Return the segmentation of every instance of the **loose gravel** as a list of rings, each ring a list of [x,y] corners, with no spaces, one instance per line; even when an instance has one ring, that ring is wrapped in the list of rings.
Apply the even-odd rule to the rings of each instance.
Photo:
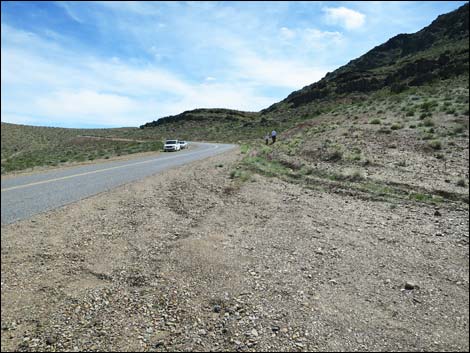
[[[398,206],[348,195],[306,189],[283,181],[256,176],[244,183],[229,177],[241,154],[232,152],[174,169],[32,218],[2,227],[1,258],[1,351],[247,351],[469,351],[469,287],[468,204],[444,203],[438,207],[426,204],[404,202]]]

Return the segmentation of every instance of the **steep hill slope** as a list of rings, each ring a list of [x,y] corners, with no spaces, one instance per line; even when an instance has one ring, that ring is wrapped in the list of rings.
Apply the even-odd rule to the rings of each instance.
[[[469,5],[467,4],[452,12],[440,16],[428,26],[413,34],[399,34],[388,41],[333,72],[328,74],[321,80],[292,93],[285,99],[257,113],[249,113],[219,109],[199,109],[168,117],[143,125],[141,128],[155,128],[155,132],[181,134],[185,135],[187,129],[191,128],[199,138],[210,140],[243,140],[262,137],[266,129],[275,128],[282,131],[300,122],[333,110],[340,104],[349,104],[353,102],[362,102],[374,93],[389,94],[393,95],[407,91],[412,95],[415,89],[441,81],[467,76],[469,71],[469,38],[468,29]]]
[[[399,35],[315,83],[291,94],[284,100],[261,112],[260,116],[270,121],[282,122],[285,126],[292,125],[281,133],[278,144],[267,146],[254,144],[243,165],[246,173],[257,173],[278,177],[313,188],[324,188],[337,192],[357,195],[366,198],[387,200],[393,203],[405,201],[429,202],[437,204],[444,202],[469,202],[469,142],[468,138],[469,116],[468,4],[451,13],[441,16],[429,26],[412,35]],[[300,124],[292,123],[304,118]]]
[[[315,103],[357,95],[361,93],[371,93],[386,87],[393,93],[399,93],[411,87],[422,86],[440,80],[447,79],[468,73],[469,34],[468,30],[469,18],[469,5],[467,4],[452,12],[438,17],[432,24],[413,34],[400,34],[392,38],[385,43],[374,48],[364,55],[350,62],[346,65],[327,75],[321,80],[292,93],[284,100],[262,111],[262,113],[275,112],[284,108],[295,108],[311,103]]]

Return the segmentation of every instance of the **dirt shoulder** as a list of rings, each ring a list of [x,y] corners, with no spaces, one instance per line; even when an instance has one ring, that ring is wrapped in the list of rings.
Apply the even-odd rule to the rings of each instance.
[[[443,203],[438,210],[427,204],[407,203],[392,207],[389,203],[307,189],[281,181],[257,176],[245,183],[230,179],[230,173],[241,154],[234,151],[171,170],[29,219],[2,227],[1,258],[2,350],[37,351],[75,350],[126,351],[308,351],[317,350],[340,351],[469,351],[469,286],[468,205]]]

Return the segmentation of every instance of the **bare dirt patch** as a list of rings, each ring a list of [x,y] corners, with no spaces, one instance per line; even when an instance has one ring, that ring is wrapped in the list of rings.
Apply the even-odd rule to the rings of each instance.
[[[318,350],[341,351],[409,351],[469,351],[469,289],[468,205],[448,202],[438,206],[408,202],[391,207],[390,203],[308,189],[279,180],[256,176],[242,184],[230,178],[230,173],[240,155],[235,151],[168,171],[33,218],[2,227],[1,259],[2,289],[2,350],[37,351],[77,350],[174,351],[234,351],[307,351]]]

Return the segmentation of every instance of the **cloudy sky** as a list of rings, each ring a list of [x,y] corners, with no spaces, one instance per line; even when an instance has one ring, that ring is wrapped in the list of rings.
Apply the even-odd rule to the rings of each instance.
[[[291,92],[313,82],[399,33],[414,33],[429,24],[439,15],[453,10],[466,3],[462,1],[417,2],[196,2],[62,2],[2,1],[1,6],[1,121],[20,124],[66,127],[110,127],[137,126],[164,116],[200,107],[219,107],[251,111],[258,111],[284,98]]]

